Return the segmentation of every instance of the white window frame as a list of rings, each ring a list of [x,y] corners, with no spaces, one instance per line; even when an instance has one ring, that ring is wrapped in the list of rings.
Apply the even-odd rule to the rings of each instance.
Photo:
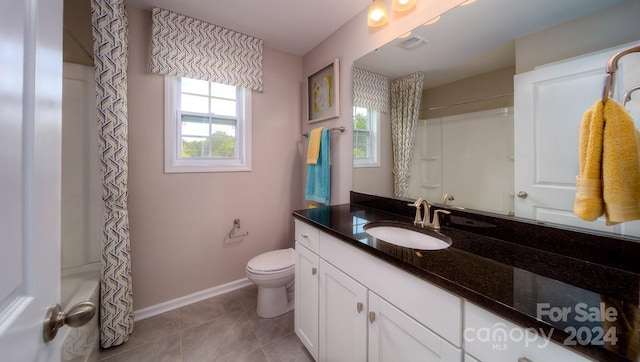
[[[379,136],[380,118],[380,112],[372,109],[367,109],[367,113],[369,118],[371,149],[369,158],[353,158],[353,164],[355,168],[365,168],[380,167],[380,140]],[[356,131],[354,128],[354,134]]]
[[[203,158],[181,158],[179,152],[181,141],[181,135],[178,126],[181,120],[178,102],[178,85],[179,77],[165,76],[164,83],[165,92],[164,139],[164,173],[224,172],[242,172],[251,171],[251,133],[252,129],[251,98],[251,90],[242,88],[242,104],[241,111],[238,117],[236,131],[237,135],[236,140],[238,144],[236,157],[229,159]]]

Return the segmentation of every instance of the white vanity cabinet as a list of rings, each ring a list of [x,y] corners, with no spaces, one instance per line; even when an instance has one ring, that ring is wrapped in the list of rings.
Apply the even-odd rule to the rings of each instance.
[[[318,273],[319,267],[319,257],[317,251],[319,231],[304,224],[296,220],[295,225],[296,234],[295,235],[296,262],[295,267],[295,297],[294,329],[296,334],[313,357],[314,359],[318,360],[318,327],[319,277]]]
[[[508,362],[521,361],[533,362],[546,361],[585,362],[590,360],[551,340],[547,339],[532,331],[519,326],[497,315],[465,300],[464,308],[465,324],[464,336],[465,342],[465,352],[482,361]],[[464,360],[474,361],[473,358]]]
[[[296,267],[295,331],[315,359],[321,361],[461,361],[462,300],[451,294],[316,229],[319,234],[318,254],[314,253],[300,241],[304,233],[309,240],[309,225],[296,220],[296,260],[303,264]],[[308,268],[315,268],[310,260],[315,256],[319,258],[317,273],[311,277]],[[312,298],[318,298],[315,310]],[[313,318],[317,321],[314,336]]]

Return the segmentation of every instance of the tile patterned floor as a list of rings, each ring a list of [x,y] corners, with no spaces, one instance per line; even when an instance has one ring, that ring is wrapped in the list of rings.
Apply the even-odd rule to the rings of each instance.
[[[256,313],[256,303],[257,287],[251,286],[196,303],[137,322],[128,342],[120,346],[102,350],[99,357],[100,361],[114,362],[129,361],[182,361],[186,362],[223,361],[253,361],[257,362],[314,361],[294,333],[294,312],[270,319],[259,318]]]

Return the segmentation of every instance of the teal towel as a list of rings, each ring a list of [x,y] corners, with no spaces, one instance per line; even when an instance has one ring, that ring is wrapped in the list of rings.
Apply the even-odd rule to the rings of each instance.
[[[305,191],[305,199],[326,205],[329,205],[330,195],[330,135],[328,130],[326,128],[322,130],[320,142],[320,149],[317,164],[307,164],[307,179]]]

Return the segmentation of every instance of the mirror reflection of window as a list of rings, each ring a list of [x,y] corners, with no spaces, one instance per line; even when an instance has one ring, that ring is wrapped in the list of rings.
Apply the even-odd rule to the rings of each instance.
[[[377,111],[360,107],[353,107],[353,149],[354,167],[379,167],[379,114]]]

